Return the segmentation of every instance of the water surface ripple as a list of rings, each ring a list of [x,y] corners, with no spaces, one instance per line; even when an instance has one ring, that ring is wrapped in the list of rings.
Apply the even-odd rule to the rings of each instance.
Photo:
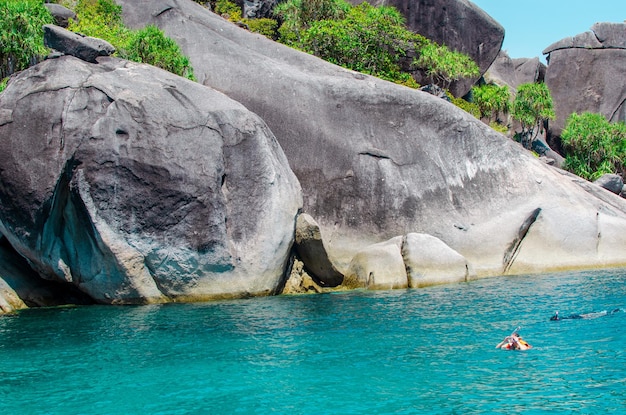
[[[548,321],[556,309],[562,315],[626,307],[626,269],[605,271],[496,278],[424,289],[263,298],[212,303],[114,307],[106,306],[28,310],[0,318],[0,414],[377,414],[544,413],[583,414],[626,413],[626,311],[590,320]],[[495,350],[495,345],[519,324],[523,335],[535,348],[521,352]]]

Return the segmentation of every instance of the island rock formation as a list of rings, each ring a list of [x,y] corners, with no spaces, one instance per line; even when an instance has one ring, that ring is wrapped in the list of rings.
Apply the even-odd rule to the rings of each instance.
[[[326,251],[334,266],[345,276],[355,255],[370,246],[412,233],[431,235],[464,258],[477,276],[549,271],[570,268],[626,264],[626,201],[605,190],[542,163],[518,145],[451,104],[431,95],[339,67],[242,29],[189,0],[121,0],[127,25],[137,28],[153,23],[179,42],[193,64],[198,81],[228,95],[262,117],[278,139],[303,189],[304,211],[317,221]]]
[[[84,293],[85,297],[100,303],[137,303],[179,301],[272,294],[281,289],[292,246],[296,216],[302,204],[301,188],[273,134],[259,117],[221,93],[152,66],[106,57],[93,64],[69,56],[47,60],[15,76],[0,97],[0,232],[4,237],[2,246],[10,245],[14,260],[22,257],[39,277]],[[18,296],[21,289],[8,278],[2,278]],[[7,270],[12,261],[0,256],[0,270]],[[11,293],[0,285],[0,295],[6,299]],[[37,295],[22,295],[24,301]]]
[[[237,27],[191,0],[120,0],[129,26],[157,25],[177,41],[190,58],[200,85],[150,66],[99,56],[93,64],[68,55],[45,61],[13,77],[0,97],[0,309],[9,310],[46,302],[59,289],[69,302],[136,303],[197,300],[291,292],[321,291],[340,282],[340,287],[393,288],[416,287],[497,275],[626,265],[626,201],[605,189],[540,162],[522,147],[448,102],[429,94],[344,69]],[[43,279],[53,284],[36,286]]]
[[[546,48],[542,53],[547,55],[548,65],[546,73],[546,83],[550,90],[555,104],[556,118],[550,125],[551,135],[560,136],[568,117],[573,113],[589,112],[603,114],[610,122],[626,121],[626,79],[625,75],[626,61],[626,23],[595,23],[590,31],[560,40]]]

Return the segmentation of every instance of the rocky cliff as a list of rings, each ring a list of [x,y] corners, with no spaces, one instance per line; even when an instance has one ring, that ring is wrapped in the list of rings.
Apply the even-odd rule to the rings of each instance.
[[[248,32],[188,1],[122,1],[126,22],[133,27],[155,24],[180,43],[192,62],[199,81],[225,93],[261,116],[275,134],[303,188],[304,210],[318,221],[330,255],[342,272],[346,271],[355,254],[370,245],[413,232],[434,235],[470,261],[479,276],[503,273],[506,253],[517,252],[506,272],[544,271],[569,267],[612,265],[626,263],[626,257],[617,246],[624,246],[624,239],[617,230],[626,226],[624,201],[613,195],[592,196],[565,174],[545,166],[517,145],[454,106],[427,94],[343,69]],[[516,245],[520,227],[540,207],[541,212],[521,243]]]
[[[556,136],[560,135],[568,116],[574,112],[581,113],[586,111],[605,115],[611,121],[626,121],[626,79],[625,75],[626,61],[626,23],[597,23],[587,32],[563,39],[547,47],[543,52],[547,56],[548,62],[546,81],[554,100],[557,118],[550,126],[551,133]]]

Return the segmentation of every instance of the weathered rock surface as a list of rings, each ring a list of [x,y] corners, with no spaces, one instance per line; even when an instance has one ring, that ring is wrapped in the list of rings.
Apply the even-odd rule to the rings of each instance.
[[[324,291],[324,287],[320,286],[307,272],[304,267],[304,263],[298,259],[294,259],[290,272],[290,274],[281,293],[282,294],[301,294],[320,293]]]
[[[545,165],[512,142],[453,105],[431,95],[343,69],[239,28],[190,1],[174,0],[133,1],[123,0],[125,21],[134,28],[154,23],[178,41],[191,60],[199,81],[227,94],[261,116],[275,134],[303,188],[304,210],[319,223],[329,256],[340,272],[345,273],[355,255],[366,247],[412,232],[430,234],[467,259],[478,276],[499,275],[503,272],[505,256],[527,218],[539,207],[541,212],[520,243],[508,273],[539,272],[561,269],[626,264],[626,201],[600,188]]]
[[[329,258],[324,244],[319,226],[311,216],[305,213],[303,213],[298,216],[296,223],[295,238],[295,247],[298,254],[303,261],[307,268],[323,286],[335,287],[343,282],[343,276],[335,267]]]
[[[300,187],[271,131],[255,114],[220,93],[151,66],[132,63],[108,57],[91,64],[66,55],[34,66],[13,78],[0,98],[0,233],[43,279],[72,285],[100,303],[156,302],[271,294],[281,287],[292,244],[296,215],[302,204]]]
[[[382,289],[399,289],[408,287],[408,279],[402,254],[403,236],[398,236],[387,241],[371,245],[356,253],[351,262],[342,285],[347,288],[366,288],[375,290]]]
[[[467,260],[440,240],[430,235],[411,233],[405,236],[402,247],[402,254],[407,271],[409,287],[416,288],[433,285],[468,281],[476,276]]]
[[[555,104],[556,118],[550,125],[551,135],[560,136],[569,115],[575,112],[581,113],[586,111],[605,115],[610,121],[626,121],[626,78],[623,73],[626,66],[626,23],[597,23],[588,32],[563,39],[549,46],[542,52],[548,56],[548,65],[546,73],[546,83],[550,90]]]
[[[263,18],[272,17],[272,10],[280,0],[239,0],[235,3],[243,3],[243,16],[249,18]]]
[[[614,193],[619,195],[622,191],[624,186],[624,182],[622,177],[616,174],[605,174],[593,182],[596,184]]]
[[[461,52],[470,56],[479,66],[481,75],[485,73],[496,58],[501,48],[504,38],[504,28],[490,16],[476,5],[466,0],[375,0],[367,2],[373,5],[395,6],[406,18],[408,28],[413,31],[433,40],[440,44],[444,44],[452,50]],[[450,89],[455,96],[464,96],[481,76],[475,78],[463,80],[453,83]],[[360,4],[365,0],[347,0],[353,4]]]
[[[544,82],[546,67],[538,58],[519,58],[513,59],[504,51],[500,51],[497,57],[484,75],[485,80],[500,86],[508,86],[513,93],[521,83],[529,83]]]
[[[101,39],[90,37],[82,36],[56,25],[44,25],[44,42],[46,46],[68,55],[74,56],[87,62],[96,63],[96,58],[103,56],[109,56],[115,52],[115,48],[109,43]]]
[[[94,303],[89,297],[67,282],[59,282],[44,280],[31,268],[27,261],[16,252],[8,243],[6,238],[0,237],[0,287],[0,303],[4,302],[1,297],[5,298],[4,307],[0,304],[0,308],[6,312],[28,307],[53,306],[72,304],[82,305]]]
[[[343,286],[349,288],[385,289],[412,288],[419,288],[428,286],[468,281],[476,276],[467,260],[440,240],[430,235],[414,233],[410,233],[405,236],[398,236],[387,241],[371,245],[358,252],[353,258],[346,274]]]

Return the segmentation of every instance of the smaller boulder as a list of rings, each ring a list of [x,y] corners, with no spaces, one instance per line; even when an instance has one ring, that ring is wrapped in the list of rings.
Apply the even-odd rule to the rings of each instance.
[[[44,42],[47,47],[54,49],[67,55],[73,56],[90,63],[97,63],[96,58],[103,56],[110,56],[115,52],[115,48],[109,43],[101,39],[90,37],[82,36],[56,25],[44,25]]]
[[[599,22],[594,24],[591,28],[591,30],[600,43],[606,48],[626,49],[626,38],[624,30],[626,21],[623,23]]]
[[[61,5],[52,3],[46,3],[45,6],[53,17],[57,25],[63,28],[67,28],[71,19],[76,20],[76,14],[71,10]]]
[[[402,254],[407,272],[409,287],[417,288],[434,285],[468,281],[475,276],[466,258],[437,238],[427,234],[410,233],[406,236],[402,246]]]
[[[446,90],[434,84],[429,84],[418,88],[422,91],[446,100],[449,102],[451,101],[447,94],[446,95]]]
[[[517,89],[520,84],[527,83],[541,83],[545,81],[546,66],[540,61],[538,57],[531,58],[517,58],[512,60],[515,70],[517,84],[513,86]]]
[[[530,58],[521,58],[511,59],[506,51],[500,51],[499,55],[489,68],[484,77],[486,82],[495,84],[501,86],[506,85],[514,92],[520,84],[527,83],[543,82],[545,78],[546,66],[540,62],[538,57]]]
[[[245,18],[265,18],[272,17],[272,12],[273,8],[278,4],[278,0],[243,0],[243,13]]]
[[[298,259],[294,258],[290,273],[281,294],[291,295],[296,294],[302,294],[319,293],[323,292],[323,288],[308,274],[304,268],[304,263]]]
[[[399,236],[381,243],[371,245],[360,251],[353,258],[346,273],[343,286],[350,289],[355,288],[380,289],[394,289],[407,288],[408,284],[406,271],[402,256],[402,245],[403,237]]]
[[[605,174],[593,182],[596,184],[618,195],[621,193],[624,186],[624,182],[621,176],[614,174]]]
[[[0,315],[10,313],[22,309],[27,308],[26,304],[22,301],[14,290],[0,277]]]
[[[330,260],[324,246],[319,226],[315,220],[309,215],[305,213],[299,214],[296,222],[295,239],[295,247],[298,254],[304,263],[305,268],[324,286],[334,287],[342,283],[343,279],[343,275],[337,270]]]

